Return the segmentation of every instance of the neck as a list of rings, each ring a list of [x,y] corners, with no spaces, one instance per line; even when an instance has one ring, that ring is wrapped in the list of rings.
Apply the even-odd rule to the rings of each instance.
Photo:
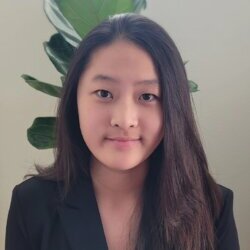
[[[93,182],[94,189],[98,200],[105,200],[112,204],[123,204],[128,200],[136,202],[141,198],[142,193],[145,179],[148,169],[148,164],[145,162],[131,169],[127,170],[117,170],[111,169],[103,165],[95,159],[91,159],[91,175]]]

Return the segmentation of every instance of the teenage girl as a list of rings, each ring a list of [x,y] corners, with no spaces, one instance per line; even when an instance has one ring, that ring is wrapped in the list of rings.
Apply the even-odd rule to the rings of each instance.
[[[91,31],[83,40],[76,51],[68,72],[57,114],[57,139],[55,153],[55,163],[47,168],[37,167],[38,174],[18,185],[14,188],[8,218],[6,234],[6,250],[147,250],[239,250],[239,243],[233,213],[233,195],[232,191],[216,183],[209,173],[207,161],[193,115],[188,82],[182,59],[173,41],[162,27],[145,17],[135,14],[124,14],[114,16],[103,22]]]

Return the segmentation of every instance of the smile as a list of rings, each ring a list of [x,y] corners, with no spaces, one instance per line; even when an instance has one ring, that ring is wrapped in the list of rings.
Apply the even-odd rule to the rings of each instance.
[[[117,138],[113,139],[107,138],[106,141],[115,147],[119,149],[126,149],[130,148],[134,146],[140,142],[140,139],[133,139]]]

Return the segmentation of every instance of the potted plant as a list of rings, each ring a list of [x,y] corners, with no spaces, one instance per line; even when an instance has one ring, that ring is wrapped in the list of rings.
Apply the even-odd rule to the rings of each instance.
[[[27,74],[23,74],[22,77],[30,86],[37,90],[54,97],[60,98],[62,87],[64,83],[65,76],[67,72],[70,60],[72,57],[75,49],[86,34],[99,23],[111,15],[127,12],[135,12],[139,13],[141,10],[146,8],[146,0],[111,0],[107,1],[87,0],[44,0],[44,10],[47,17],[51,23],[55,28],[57,32],[50,37],[49,41],[44,42],[43,44],[45,52],[56,69],[61,75],[61,86],[57,86],[52,84],[41,81]],[[30,128],[27,129],[27,137],[29,142],[38,149],[47,149],[55,147],[55,129],[56,117],[37,117],[33,122]],[[190,92],[198,91],[198,85],[189,80]]]

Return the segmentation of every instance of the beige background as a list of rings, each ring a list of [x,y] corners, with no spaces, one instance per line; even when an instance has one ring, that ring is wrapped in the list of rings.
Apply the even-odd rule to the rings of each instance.
[[[250,174],[250,49],[250,0],[223,0],[219,1],[181,0],[155,0],[148,2],[148,6],[144,14],[159,22],[172,36],[180,50],[184,60],[189,60],[187,67],[188,77],[199,84],[200,92],[193,94],[197,113],[197,119],[212,173],[218,182],[234,190],[235,197],[234,204],[234,210],[240,238],[241,249],[250,250],[250,214],[250,186],[249,182]],[[25,72],[41,80],[57,84],[59,83],[58,75],[43,51],[42,42],[49,39],[50,35],[54,33],[54,29],[49,23],[42,9],[42,1],[26,0],[18,1],[6,0],[1,1],[0,14],[1,19],[0,26],[1,33],[0,46],[1,65],[0,118],[0,249],[4,249],[4,243],[6,219],[13,186],[22,181],[23,177],[35,162],[47,164],[53,161],[52,150],[42,151],[36,150],[26,140],[26,130],[37,116],[49,116],[54,114],[56,106],[56,99],[34,90],[25,83],[19,76]]]

